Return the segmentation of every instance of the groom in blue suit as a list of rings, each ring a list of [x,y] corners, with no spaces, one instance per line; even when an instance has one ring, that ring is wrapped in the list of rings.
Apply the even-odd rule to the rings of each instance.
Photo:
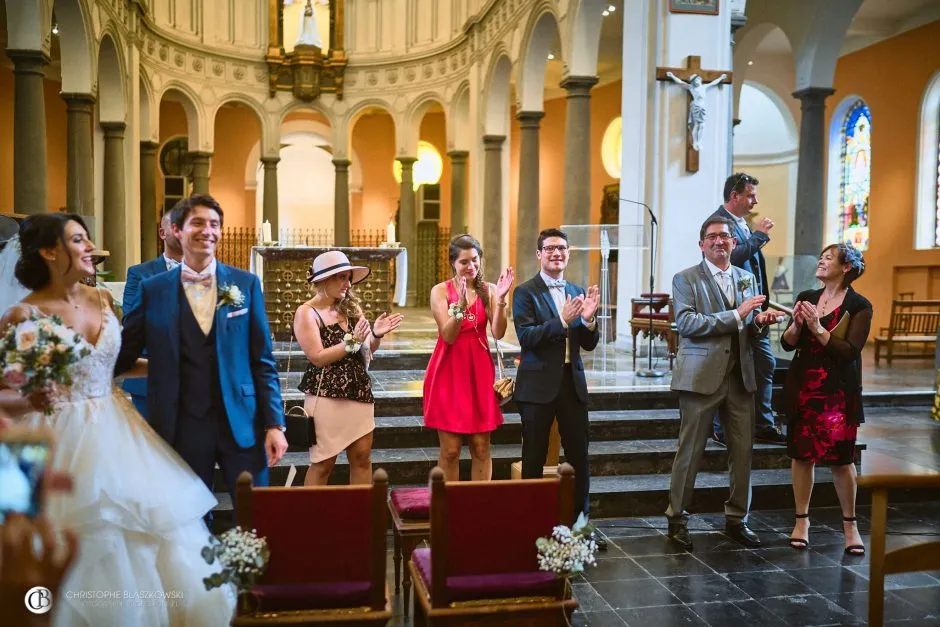
[[[183,254],[179,241],[173,233],[172,228],[172,210],[167,210],[162,217],[159,230],[159,235],[164,245],[164,250],[160,256],[149,261],[128,268],[122,303],[122,308],[125,316],[140,304],[140,285],[143,280],[175,268],[180,264]],[[147,418],[147,378],[125,378],[122,388],[129,393],[136,409],[143,417]]]
[[[211,490],[216,462],[220,466],[233,501],[237,477],[244,471],[251,471],[256,485],[267,485],[267,467],[276,464],[287,449],[279,383],[260,283],[254,275],[218,262],[214,254],[221,235],[223,210],[210,195],[195,194],[179,202],[173,211],[173,231],[184,249],[181,266],[147,279],[141,284],[140,303],[125,316],[121,351],[114,371],[117,375],[131,368],[145,348],[149,361],[147,405],[149,422],[194,470]]]

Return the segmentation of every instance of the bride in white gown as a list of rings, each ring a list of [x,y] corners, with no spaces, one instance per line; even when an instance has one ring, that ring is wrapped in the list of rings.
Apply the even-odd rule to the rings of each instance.
[[[14,239],[0,255],[0,304],[6,312],[0,322],[0,331],[35,312],[62,317],[64,324],[81,334],[91,352],[72,368],[73,386],[55,391],[47,400],[55,410],[48,416],[36,411],[22,418],[30,425],[51,428],[56,435],[53,468],[73,475],[74,491],[68,495],[49,497],[46,513],[56,527],[73,529],[79,536],[78,554],[53,606],[55,626],[212,626],[229,624],[235,607],[234,591],[228,587],[206,591],[202,580],[218,568],[207,564],[199,554],[211,536],[202,518],[216,503],[215,497],[182,459],[155,433],[113,383],[112,374],[121,343],[120,323],[112,310],[108,291],[83,285],[80,280],[95,273],[91,258],[94,247],[80,218],[56,213],[28,217],[21,226],[19,247]],[[10,275],[11,261],[18,258],[15,275],[24,286],[17,285]]]

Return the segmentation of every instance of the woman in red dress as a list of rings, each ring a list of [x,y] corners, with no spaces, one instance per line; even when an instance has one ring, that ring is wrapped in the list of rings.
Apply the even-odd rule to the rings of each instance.
[[[496,342],[504,336],[507,326],[507,297],[514,278],[512,268],[506,268],[496,285],[484,282],[482,268],[483,252],[479,242],[471,236],[464,234],[453,239],[449,246],[449,260],[454,272],[454,278],[436,285],[431,291],[430,304],[440,334],[426,372],[423,401],[425,427],[438,430],[440,445],[438,464],[444,471],[448,481],[459,481],[459,460],[464,435],[469,435],[469,445],[472,459],[471,480],[490,480],[492,473],[492,462],[490,452],[490,435],[504,420],[493,386],[495,381],[495,365],[490,353],[487,326],[489,322]]]
[[[872,315],[872,304],[849,285],[865,271],[864,260],[860,252],[849,244],[827,246],[818,259],[816,278],[824,283],[821,289],[804,291],[797,296],[793,318],[781,340],[784,350],[797,350],[789,369],[783,393],[788,421],[787,438],[796,508],[796,524],[789,541],[794,549],[807,549],[809,528],[808,509],[813,486],[815,464],[822,464],[830,467],[842,510],[846,554],[860,556],[866,552],[856,525],[855,504],[857,490],[855,456],[857,429],[864,420],[861,395],[861,352],[868,338]]]

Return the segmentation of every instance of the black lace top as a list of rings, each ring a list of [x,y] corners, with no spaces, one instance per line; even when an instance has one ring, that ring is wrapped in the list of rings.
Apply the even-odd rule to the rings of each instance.
[[[310,362],[297,389],[303,392],[328,398],[345,399],[374,404],[370,378],[366,370],[364,358],[361,351],[351,354],[347,353],[343,358],[326,366],[323,370]],[[326,348],[343,343],[343,338],[346,333],[338,323],[324,326],[319,314],[314,310],[319,321],[322,346]],[[349,321],[350,329],[354,327],[356,321]],[[321,370],[323,374],[322,385],[320,379]]]

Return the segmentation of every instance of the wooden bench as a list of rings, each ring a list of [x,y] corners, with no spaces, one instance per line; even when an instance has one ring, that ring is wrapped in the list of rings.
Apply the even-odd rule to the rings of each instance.
[[[940,541],[924,542],[886,552],[886,543],[888,491],[894,488],[900,489],[917,488],[936,489],[940,496],[940,474],[875,474],[858,476],[858,487],[871,489],[872,495],[868,624],[872,627],[882,627],[884,619],[884,579],[887,574],[935,570],[940,568]]]
[[[672,299],[670,294],[656,293],[651,295],[647,293],[638,298],[631,299],[631,317],[630,322],[633,340],[633,369],[636,370],[637,346],[638,333],[642,332],[647,336],[652,328],[652,335],[666,341],[668,350],[669,368],[672,369],[678,346],[678,335],[676,331]]]
[[[878,336],[874,338],[875,346],[875,361],[878,365],[884,349],[884,356],[889,366],[893,359],[933,358],[936,344],[937,331],[940,326],[940,300],[908,300],[893,300],[889,326]],[[900,353],[894,352],[898,345],[916,348],[914,350],[906,350]]]

